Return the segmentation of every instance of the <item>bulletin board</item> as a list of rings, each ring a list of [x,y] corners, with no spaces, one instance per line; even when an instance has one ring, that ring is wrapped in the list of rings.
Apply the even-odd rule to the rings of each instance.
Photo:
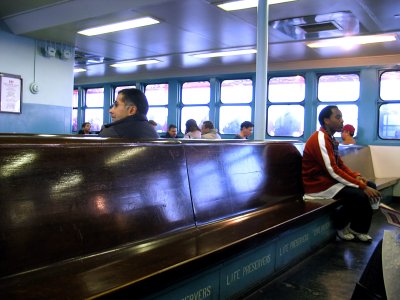
[[[0,73],[0,112],[11,113],[21,113],[22,93],[22,80],[21,76],[3,73]]]

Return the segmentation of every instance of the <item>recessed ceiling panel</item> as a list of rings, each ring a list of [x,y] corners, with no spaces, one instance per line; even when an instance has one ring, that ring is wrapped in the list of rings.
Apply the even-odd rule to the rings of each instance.
[[[357,18],[350,12],[336,12],[328,14],[315,15],[279,20],[271,22],[269,26],[289,36],[295,40],[302,40],[322,38],[340,37],[346,35],[357,35],[365,32],[365,30]]]

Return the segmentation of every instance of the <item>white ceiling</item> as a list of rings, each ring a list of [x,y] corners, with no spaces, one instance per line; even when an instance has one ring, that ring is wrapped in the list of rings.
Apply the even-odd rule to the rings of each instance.
[[[50,0],[1,0],[0,5],[0,27],[17,35],[26,36],[45,42],[52,42],[73,47],[77,52],[105,58],[106,62],[87,66],[88,71],[75,76],[82,78],[104,76],[108,77],[117,76],[119,71],[109,67],[110,62],[135,59],[155,58],[163,62],[158,64],[138,67],[134,70],[125,71],[131,73],[143,71],[158,77],[162,74],[192,74],[221,69],[234,65],[245,70],[255,65],[255,54],[238,57],[203,59],[195,58],[187,54],[221,49],[246,48],[256,47],[257,19],[256,8],[232,12],[226,12],[214,5],[212,0]],[[299,0],[295,2],[271,5],[269,11],[269,23],[278,20],[344,12],[353,16],[360,34],[369,34],[393,32],[400,33],[400,0]],[[269,31],[269,64],[285,64],[289,62],[385,55],[397,55],[400,51],[400,38],[394,42],[363,46],[351,50],[337,49],[312,49],[306,46],[305,41],[310,37],[294,37],[289,33],[284,33],[270,26]],[[81,29],[144,16],[150,16],[160,20],[160,24],[90,37],[76,34]]]

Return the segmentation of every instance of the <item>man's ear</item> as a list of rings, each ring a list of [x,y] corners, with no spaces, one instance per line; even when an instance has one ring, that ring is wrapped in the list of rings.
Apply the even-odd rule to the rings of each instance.
[[[135,115],[137,112],[137,107],[134,105],[133,105],[129,107],[128,110],[128,114],[131,115]]]

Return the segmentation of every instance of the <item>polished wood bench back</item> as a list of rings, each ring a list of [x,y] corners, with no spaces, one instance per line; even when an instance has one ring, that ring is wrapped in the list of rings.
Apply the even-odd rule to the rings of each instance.
[[[191,204],[185,156],[181,145],[165,143],[129,143],[101,141],[81,138],[0,137],[0,188],[1,192],[0,209],[0,276],[8,275],[33,269],[64,260],[109,250],[124,244],[138,242],[185,228],[194,227],[193,209]]]

